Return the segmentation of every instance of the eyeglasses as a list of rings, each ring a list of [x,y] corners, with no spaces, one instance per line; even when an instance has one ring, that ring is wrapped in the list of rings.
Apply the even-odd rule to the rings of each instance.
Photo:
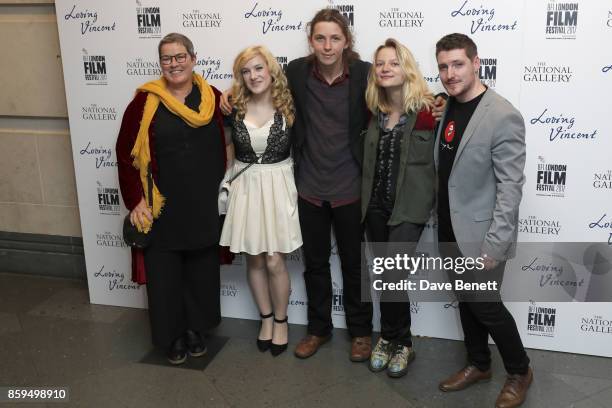
[[[187,54],[185,53],[179,53],[181,54],[171,55],[164,55],[160,57],[160,61],[162,65],[169,65],[171,64],[173,59],[175,59],[177,63],[183,63],[185,62],[187,58]]]

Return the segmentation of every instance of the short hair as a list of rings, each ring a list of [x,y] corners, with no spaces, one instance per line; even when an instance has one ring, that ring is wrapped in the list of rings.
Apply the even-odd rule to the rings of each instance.
[[[457,33],[453,33],[445,36],[440,39],[436,44],[436,58],[440,52],[444,51],[448,51],[457,49],[461,49],[465,50],[466,56],[471,60],[478,55],[477,47],[473,40],[465,34]]]
[[[194,50],[194,46],[191,40],[186,36],[182,34],[178,33],[169,33],[160,40],[158,47],[158,54],[161,59],[161,50],[162,46],[166,44],[177,43],[183,45],[189,54],[193,58],[197,58]]]
[[[414,112],[418,112],[422,110],[429,110],[433,107],[434,97],[429,89],[425,80],[418,67],[416,60],[408,48],[393,38],[389,38],[381,45],[376,50],[374,54],[374,61],[369,73],[366,91],[366,103],[372,112],[378,110],[385,113],[389,113],[391,109],[385,90],[378,86],[375,70],[376,70],[376,59],[380,51],[385,48],[391,48],[395,50],[405,81],[402,87],[403,95],[403,109],[405,113]]]
[[[350,29],[348,19],[336,9],[328,8],[323,8],[317,12],[311,21],[307,25],[308,38],[311,39],[313,34],[314,28],[317,23],[324,22],[330,22],[335,23],[340,27],[343,34],[346,39],[347,47],[343,52],[343,59],[348,62],[359,59],[359,54],[353,50],[354,44],[354,37]]]
[[[257,56],[261,56],[267,66],[271,76],[272,81],[271,88],[272,101],[275,109],[281,112],[287,122],[287,126],[292,126],[294,119],[294,109],[293,100],[290,93],[285,75],[277,60],[265,46],[258,45],[249,47],[240,52],[235,59],[233,66],[233,73],[234,79],[232,89],[233,101],[237,111],[237,118],[242,120],[246,113],[246,105],[250,98],[251,94],[244,81],[241,71],[248,61]]]

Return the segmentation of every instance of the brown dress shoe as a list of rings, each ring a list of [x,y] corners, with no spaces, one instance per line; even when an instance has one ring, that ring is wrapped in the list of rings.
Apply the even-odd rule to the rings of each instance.
[[[497,399],[495,407],[498,408],[512,408],[520,406],[526,398],[528,389],[533,379],[533,373],[531,368],[529,368],[527,373],[523,375],[516,374],[512,375],[508,375],[507,379]]]
[[[331,339],[331,334],[326,336],[317,336],[308,334],[307,336],[302,339],[297,345],[294,352],[295,356],[304,359],[309,357],[316,353],[319,347]]]
[[[351,345],[350,360],[354,362],[361,362],[365,361],[369,359],[372,351],[371,338],[370,336],[366,336],[362,337],[354,337],[352,340]]]
[[[444,392],[457,391],[462,390],[477,382],[484,381],[488,381],[492,378],[492,373],[490,369],[486,371],[481,371],[476,367],[472,365],[468,365],[456,373],[439,384],[439,389]]]

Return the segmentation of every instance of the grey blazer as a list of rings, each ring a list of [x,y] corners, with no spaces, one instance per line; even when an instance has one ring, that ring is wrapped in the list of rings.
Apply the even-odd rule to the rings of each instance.
[[[522,187],[525,181],[524,170],[526,154],[524,121],[519,111],[506,100],[491,89],[487,89],[471,118],[462,137],[450,175],[448,185],[449,202],[451,221],[458,245],[464,256],[476,257],[484,254],[500,261],[508,259],[515,255],[519,206],[522,196]],[[439,161],[439,141],[442,130],[440,125],[437,134],[434,155],[434,160],[437,170]],[[445,113],[440,123],[444,123]]]

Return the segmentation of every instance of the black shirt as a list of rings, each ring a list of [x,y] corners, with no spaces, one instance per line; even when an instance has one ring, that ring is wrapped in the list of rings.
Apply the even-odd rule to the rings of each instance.
[[[168,250],[184,250],[202,248],[219,243],[219,221],[217,203],[218,187],[224,173],[223,158],[223,147],[219,128],[214,117],[208,125],[196,128],[191,127],[179,117],[170,112],[161,102],[155,115],[153,124],[154,140],[154,149],[158,165],[158,188],[165,199],[165,204],[162,208],[160,217],[154,221],[152,243],[156,248]],[[194,85],[192,91],[185,99],[185,105],[194,111],[198,111],[201,98],[200,90]]]
[[[468,124],[485,91],[468,102],[461,103],[452,97],[448,99],[449,107],[443,125],[438,148],[439,150],[438,176],[439,182],[437,206],[438,218],[438,232],[439,242],[456,242],[451,220],[450,211],[448,189],[448,182],[457,151],[463,135]]]
[[[404,127],[407,121],[407,116],[403,114],[396,125],[392,129],[388,129],[386,125],[388,118],[388,114],[380,113],[378,118],[380,131],[375,168],[371,204],[374,204],[389,211],[393,210],[400,161],[401,143]]]

